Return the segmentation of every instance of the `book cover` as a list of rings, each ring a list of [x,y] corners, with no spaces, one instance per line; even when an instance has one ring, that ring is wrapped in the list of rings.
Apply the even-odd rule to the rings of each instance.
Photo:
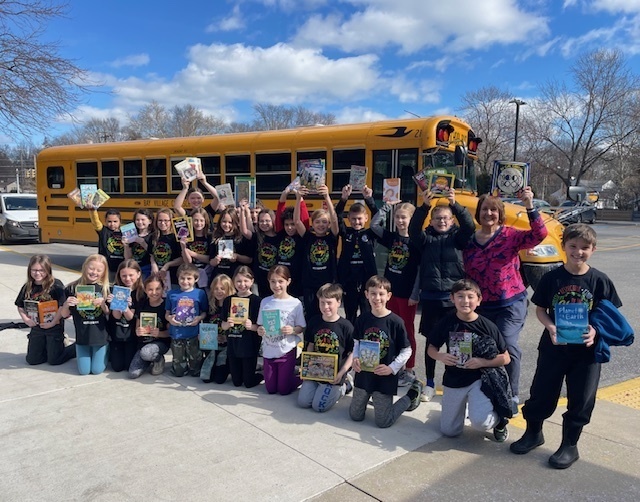
[[[157,317],[157,313],[141,312],[139,318],[140,327],[145,328],[145,332],[150,335],[151,329],[158,328]]]
[[[127,309],[128,305],[128,300],[130,296],[131,290],[130,288],[122,286],[114,285],[112,289],[113,298],[110,304],[110,310],[115,310],[123,312]]]
[[[218,350],[218,325],[214,323],[201,323],[199,326],[199,346],[201,350]]]
[[[331,383],[335,380],[338,370],[338,354],[332,354],[313,352],[301,352],[300,375],[301,379],[319,381]]]
[[[201,170],[201,162],[199,158],[193,157],[188,157],[183,160],[175,165],[175,168],[183,180],[190,182],[197,178],[198,174]]]
[[[491,193],[496,196],[501,197],[514,197],[518,191],[529,185],[530,163],[503,161],[496,160],[494,162]]]
[[[219,239],[218,242],[218,256],[223,259],[229,259],[233,258],[234,248],[234,241],[231,239]]]
[[[235,200],[233,191],[230,183],[224,183],[226,184],[216,185],[215,188],[219,198],[220,203],[226,206],[231,207],[235,205]]]
[[[296,176],[293,180],[287,187],[287,191],[298,191],[301,185],[300,178],[299,176]]]
[[[93,207],[93,199],[98,188],[96,184],[80,184],[80,194],[83,207],[89,207],[89,208]]]
[[[180,216],[172,218],[172,223],[173,231],[178,241],[186,238],[186,242],[193,242],[194,238],[193,229],[192,218],[189,216]]]
[[[239,206],[241,201],[246,200],[251,208],[255,207],[256,203],[256,193],[255,178],[249,177],[236,177],[234,181],[235,187],[234,191],[235,195],[235,205]]]
[[[249,298],[233,297],[231,298],[230,315],[234,324],[244,324],[248,320],[249,310]]]
[[[59,307],[57,300],[49,300],[49,301],[38,302],[38,314],[41,324],[53,322]]]
[[[393,202],[400,201],[400,178],[389,178],[383,180],[383,202]]]
[[[380,343],[377,341],[363,340],[359,340],[359,355],[361,370],[364,371],[373,372],[376,367],[380,364]]]
[[[301,185],[307,188],[311,192],[315,193],[320,185],[324,185],[326,176],[325,161],[324,159],[315,159],[313,160],[302,160],[298,162],[298,171]]]
[[[280,336],[281,323],[280,318],[280,310],[262,310],[262,318],[263,326],[266,332],[266,336],[271,337]]]
[[[137,227],[136,229],[135,223],[131,222],[121,226],[120,229],[123,243],[130,243],[134,241],[138,236]]]
[[[93,208],[97,208],[101,207],[104,203],[110,199],[110,196],[105,192],[101,189],[97,189],[93,197],[92,204]]]
[[[568,304],[556,304],[554,308],[555,315],[556,335],[556,340],[558,344],[585,344],[582,335],[588,332],[588,306],[584,303],[570,303]]]
[[[361,192],[366,184],[367,170],[367,166],[351,165],[349,184],[351,185],[352,191],[357,192]]]
[[[417,172],[412,176],[414,181],[420,190],[423,192],[429,190],[428,177],[427,173],[423,170]]]
[[[23,302],[23,308],[27,316],[37,324],[41,323],[39,322],[39,302],[36,300],[26,300],[26,298]]]
[[[67,197],[72,200],[77,207],[83,208],[82,198],[81,194],[80,189],[76,187],[71,191],[67,194]]]
[[[175,321],[183,325],[186,325],[194,321],[194,320],[197,315],[194,299],[189,297],[184,296],[178,298],[177,304],[175,309],[174,318]]]
[[[76,308],[78,310],[94,310],[94,304],[93,302],[96,298],[96,294],[94,285],[77,285],[75,289],[76,289],[76,297],[78,301]]]
[[[455,175],[451,174],[447,174],[431,173],[429,180],[429,191],[436,197],[446,197],[447,193],[449,189],[454,187]]]
[[[457,357],[457,361],[456,366],[461,367],[472,357],[472,332],[449,332],[449,353]]]

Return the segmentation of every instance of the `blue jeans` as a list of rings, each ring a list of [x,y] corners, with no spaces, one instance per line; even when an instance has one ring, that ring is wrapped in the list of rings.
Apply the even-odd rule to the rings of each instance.
[[[108,355],[108,344],[101,346],[89,346],[75,344],[76,350],[78,370],[80,375],[97,374],[103,373],[106,368]]]

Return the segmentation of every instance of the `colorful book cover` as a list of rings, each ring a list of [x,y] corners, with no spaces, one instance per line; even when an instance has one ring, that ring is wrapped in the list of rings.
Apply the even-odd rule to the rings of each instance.
[[[367,172],[367,166],[351,165],[349,184],[351,185],[352,191],[357,192],[361,192],[366,184]]]
[[[80,184],[80,191],[82,206],[91,208],[93,205],[93,200],[98,188],[96,184]]]
[[[456,366],[461,367],[472,357],[472,332],[449,332],[449,353],[457,357],[457,361]]]
[[[501,197],[512,197],[516,196],[517,192],[529,185],[530,167],[529,163],[502,161],[494,161],[491,193],[496,196]]]
[[[78,301],[76,308],[78,310],[94,310],[94,303],[93,303],[96,298],[95,285],[77,285],[75,289],[76,289],[76,297]]]
[[[199,346],[201,350],[218,350],[218,325],[215,323],[201,323],[199,326]]]
[[[281,323],[279,310],[262,310],[262,321],[266,334],[266,336],[271,337],[280,336]]]
[[[588,306],[584,303],[578,303],[560,304],[554,306],[556,331],[556,340],[558,344],[584,344],[583,334],[588,333]]]
[[[105,192],[101,189],[97,189],[93,197],[92,204],[93,208],[98,208],[100,207],[106,202],[110,199],[110,196]]]
[[[428,191],[429,187],[428,181],[428,177],[427,173],[423,170],[416,172],[413,176],[414,181],[420,190],[424,192],[424,191]]]
[[[139,318],[140,327],[145,328],[145,332],[150,335],[151,329],[158,328],[157,317],[157,313],[141,312]]]
[[[115,310],[123,312],[127,309],[128,305],[128,301],[131,293],[131,289],[127,287],[115,285],[112,288],[113,299],[110,304],[110,310]]]
[[[35,300],[23,300],[23,308],[27,316],[37,324],[40,324],[39,317],[39,302]]]
[[[376,367],[380,364],[380,343],[377,341],[363,340],[359,340],[359,354],[360,366],[362,371],[373,372]]]
[[[429,180],[429,191],[436,197],[446,197],[449,189],[454,187],[455,175],[451,174],[445,174],[431,173]]]
[[[189,216],[181,216],[172,218],[172,223],[173,231],[178,241],[186,238],[186,242],[193,242],[194,239],[193,230],[192,218]]]
[[[226,184],[216,185],[215,188],[219,198],[220,203],[226,206],[231,207],[235,205],[235,200],[233,191],[230,183],[224,183]]]
[[[298,171],[301,185],[307,188],[311,192],[317,192],[318,187],[325,184],[326,175],[325,160],[323,159],[315,159],[313,160],[302,160],[298,162]]]
[[[383,202],[388,202],[388,203],[400,201],[400,178],[389,178],[383,180]]]
[[[327,382],[331,383],[335,380],[338,370],[338,354],[332,354],[313,352],[301,352],[300,379]]]
[[[54,321],[56,313],[58,312],[59,306],[58,302],[55,300],[49,300],[49,301],[38,302],[38,313],[41,324],[49,323]]]
[[[219,239],[218,242],[218,256],[223,259],[229,259],[233,258],[234,250],[234,241],[231,239]]]
[[[175,165],[175,168],[183,180],[190,182],[197,178],[198,174],[201,170],[201,159],[194,157],[188,157],[183,160]]]
[[[120,229],[122,237],[122,241],[125,243],[130,243],[134,241],[138,236],[137,228],[133,222],[121,226]]]
[[[256,203],[256,191],[255,178],[249,177],[236,177],[234,181],[235,187],[234,191],[235,197],[235,206],[240,206],[240,201],[246,200],[251,208],[255,207]]]
[[[185,325],[192,323],[197,315],[195,303],[194,299],[186,296],[183,296],[178,298],[174,316],[174,320],[178,323]]]
[[[296,176],[292,182],[286,187],[287,191],[298,191],[301,185],[300,177]]]
[[[234,324],[244,324],[248,320],[249,312],[249,298],[232,297],[231,301],[230,310],[230,316],[232,319]]]
[[[76,187],[71,191],[67,194],[67,197],[73,201],[76,206],[82,208],[84,207],[81,194],[80,189]]]

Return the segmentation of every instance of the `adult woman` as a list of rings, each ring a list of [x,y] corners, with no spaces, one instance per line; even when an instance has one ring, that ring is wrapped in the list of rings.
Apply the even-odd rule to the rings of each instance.
[[[504,203],[498,198],[487,194],[481,196],[478,202],[475,217],[480,226],[463,252],[465,271],[468,277],[477,282],[482,292],[482,303],[477,312],[491,320],[497,325],[505,340],[512,361],[506,367],[510,379],[515,405],[518,401],[521,351],[518,342],[520,333],[524,325],[527,312],[527,293],[520,272],[519,250],[532,248],[543,240],[547,235],[547,230],[540,215],[533,205],[533,193],[530,187],[526,187],[517,194],[526,208],[531,228],[525,231],[503,226],[505,219]]]

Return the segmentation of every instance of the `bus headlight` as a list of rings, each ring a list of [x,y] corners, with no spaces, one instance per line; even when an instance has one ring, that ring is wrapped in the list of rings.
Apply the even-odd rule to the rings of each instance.
[[[553,245],[545,244],[547,245],[538,245],[533,248],[526,251],[526,256],[541,257],[561,257],[556,247]]]

